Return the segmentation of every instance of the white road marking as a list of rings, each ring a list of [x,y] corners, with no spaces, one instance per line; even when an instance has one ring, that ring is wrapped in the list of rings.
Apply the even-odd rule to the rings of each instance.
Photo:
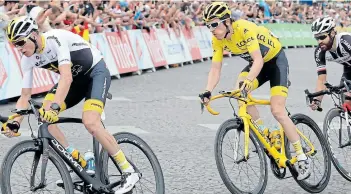
[[[217,131],[219,127],[221,124],[197,124],[200,126],[213,130]]]
[[[141,129],[142,128],[139,128],[135,126],[108,126],[106,127],[108,131],[112,134],[120,132],[128,132],[136,134],[141,134],[150,133],[146,131]]]
[[[176,98],[184,100],[193,101],[200,101],[200,98],[197,96],[176,96]]]
[[[112,97],[111,101],[133,101],[131,99],[124,97]]]

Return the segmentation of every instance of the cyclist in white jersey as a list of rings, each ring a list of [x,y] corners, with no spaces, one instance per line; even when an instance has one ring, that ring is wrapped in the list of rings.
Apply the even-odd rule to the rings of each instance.
[[[342,76],[351,81],[351,34],[346,32],[337,33],[335,29],[335,22],[333,18],[329,17],[323,17],[315,20],[312,24],[311,29],[313,34],[315,38],[319,44],[315,51],[315,61],[317,65],[317,71],[318,77],[317,82],[316,91],[320,91],[326,89],[325,85],[327,73],[326,65],[326,61],[330,61],[338,63],[343,65],[343,72]],[[316,110],[321,104],[323,96],[319,96],[314,99],[310,105],[312,110]],[[346,100],[344,106],[348,107],[349,110],[351,110],[350,104],[351,100],[350,94],[346,94]]]
[[[24,55],[21,60],[21,64],[23,75],[23,85],[21,95],[16,104],[16,109],[24,109],[28,107],[28,101],[31,96],[33,77],[33,68],[35,67],[47,69],[60,74],[59,82],[49,91],[44,100],[43,106],[39,111],[42,118],[51,123],[57,121],[59,113],[78,104],[81,100],[85,99],[82,118],[83,123],[90,133],[96,138],[115,160],[122,171],[122,183],[115,192],[117,194],[125,193],[131,190],[140,178],[140,174],[136,173],[132,165],[127,161],[125,156],[114,138],[103,126],[101,122],[101,115],[103,111],[107,94],[110,87],[111,80],[110,73],[103,59],[101,52],[91,45],[80,36],[65,30],[54,29],[42,34],[38,32],[38,27],[34,19],[28,16],[23,16],[14,19],[9,24],[7,28],[7,36],[9,41]],[[78,151],[69,146],[63,134],[60,130],[57,125],[49,125],[49,132],[61,143],[84,168],[86,163]],[[19,118],[11,123],[7,124],[6,129],[2,129],[4,134],[9,137],[13,137],[13,131],[18,131],[23,118]]]

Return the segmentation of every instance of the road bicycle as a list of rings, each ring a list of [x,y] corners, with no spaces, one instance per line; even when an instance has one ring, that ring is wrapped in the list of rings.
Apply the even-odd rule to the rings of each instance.
[[[329,110],[325,116],[323,124],[323,132],[325,136],[330,149],[331,156],[333,164],[342,177],[351,182],[351,170],[347,170],[347,161],[350,154],[346,154],[349,149],[351,145],[351,139],[350,120],[351,122],[350,110],[343,106],[345,102],[345,92],[350,92],[350,88],[351,82],[344,77],[342,77],[339,85],[334,86],[328,83],[325,83],[326,89],[314,93],[310,93],[307,89],[305,90],[307,103],[310,103],[316,99],[313,98],[326,94],[331,96],[334,103],[334,107]],[[334,130],[332,129],[331,124],[334,119],[338,119],[340,123],[338,129]],[[322,107],[318,107],[317,111],[322,111]],[[341,154],[338,153],[337,149],[340,149]],[[344,156],[344,162],[341,160]],[[346,126],[342,124],[346,124]]]
[[[314,144],[311,143],[311,138],[307,138],[299,129],[297,131],[301,138],[302,146],[305,153],[312,159],[311,170],[314,170],[314,161],[322,157],[323,164],[319,166],[325,168],[321,178],[314,183],[309,182],[310,178],[300,181],[296,179],[298,174],[294,164],[297,164],[297,158],[291,154],[295,151],[290,151],[290,143],[285,135],[282,127],[280,125],[280,134],[281,146],[280,150],[271,144],[270,139],[263,135],[256,124],[247,112],[247,106],[252,105],[270,105],[270,100],[264,100],[254,99],[251,94],[242,95],[239,89],[232,91],[221,91],[218,95],[211,97],[210,102],[222,98],[227,97],[233,109],[233,114],[234,118],[229,119],[219,126],[215,139],[215,145],[214,149],[216,164],[220,175],[225,185],[231,193],[263,193],[266,187],[268,178],[267,159],[264,152],[270,160],[271,169],[274,175],[279,179],[291,178],[286,176],[286,168],[288,168],[296,182],[305,190],[311,193],[315,193],[322,192],[326,187],[329,181],[331,173],[331,163],[328,152],[329,148],[326,144],[325,138],[316,123],[308,116],[301,114],[297,114],[291,115],[287,109],[289,116],[295,125],[303,124],[311,128],[307,132],[312,132],[317,136]],[[250,165],[251,170],[259,164],[257,168],[259,175],[255,175],[259,179],[257,185],[250,180],[244,188],[245,190],[239,188],[237,183],[233,183],[230,177],[233,174],[234,180],[238,180],[243,184],[242,175],[246,174],[247,178],[255,176],[248,176],[248,170],[241,175],[242,167],[238,175],[226,171],[231,169],[225,167],[225,157],[234,161],[227,162],[231,165],[249,165],[250,159],[254,165]],[[230,131],[234,132],[234,138],[228,139],[234,139],[234,143],[228,144],[232,150],[230,154],[222,153],[226,144],[222,143],[225,137]],[[230,99],[235,99],[244,102],[240,107],[237,115]],[[205,106],[210,113],[217,116],[220,113],[213,110],[208,103]],[[239,147],[241,132],[244,132],[244,149]],[[251,141],[251,146],[255,149],[249,152],[249,141]],[[320,150],[315,146],[318,141],[320,145]],[[257,153],[258,157],[252,155]],[[321,156],[317,156],[318,152]],[[246,189],[254,189],[247,191]]]
[[[38,133],[36,138],[31,127],[31,134],[32,140],[25,140],[18,143],[9,150],[3,160],[0,177],[0,182],[2,193],[10,194],[17,193],[12,191],[11,183],[15,184],[17,181],[10,181],[13,168],[21,168],[13,164],[20,155],[30,152],[34,155],[30,177],[28,179],[30,185],[26,186],[31,190],[25,193],[38,191],[45,192],[47,184],[46,180],[47,176],[47,165],[49,160],[56,167],[62,180],[62,190],[58,193],[73,194],[75,190],[79,192],[88,194],[103,193],[114,193],[113,189],[122,183],[122,178],[117,181],[110,181],[111,177],[119,175],[108,175],[108,162],[112,162],[121,175],[121,171],[113,158],[109,155],[105,149],[99,150],[100,145],[97,140],[93,137],[93,151],[95,158],[96,169],[94,176],[89,175],[83,168],[49,132],[48,127],[50,124],[41,120],[39,114],[38,109],[42,107],[42,103],[36,102],[30,98],[29,102],[30,108],[25,110],[16,110],[12,111],[14,114],[8,117],[0,117],[0,122],[5,123],[17,117],[27,115],[34,114],[38,123]],[[165,189],[163,173],[161,167],[157,158],[147,143],[134,134],[126,132],[120,132],[113,135],[119,144],[128,144],[137,147],[147,158],[151,164],[156,183],[155,187],[156,191],[153,193],[161,194],[165,194]],[[82,123],[82,119],[76,118],[60,117],[57,123]],[[81,178],[80,182],[73,182],[68,170],[66,164]],[[141,175],[140,181],[146,180],[142,173],[129,157],[127,157],[128,160],[135,169]],[[36,173],[40,159],[42,160],[40,174]],[[37,184],[34,182],[36,177],[41,181]],[[109,94],[109,100],[113,97]],[[17,131],[16,136],[21,135]],[[132,189],[129,193],[133,193]]]

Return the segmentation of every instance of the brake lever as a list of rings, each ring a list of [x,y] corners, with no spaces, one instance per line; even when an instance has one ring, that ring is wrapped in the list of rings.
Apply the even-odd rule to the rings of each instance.
[[[332,85],[327,82],[323,84],[328,88],[332,88]]]
[[[204,110],[204,104],[201,102],[200,101],[201,107],[201,114],[203,114]]]
[[[27,113],[31,110],[29,109],[14,109],[10,111],[13,113],[15,113],[20,115],[25,114],[29,114]]]

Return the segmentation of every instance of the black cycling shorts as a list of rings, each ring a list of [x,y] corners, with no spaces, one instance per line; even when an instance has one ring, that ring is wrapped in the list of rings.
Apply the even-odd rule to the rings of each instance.
[[[286,97],[288,96],[289,76],[289,65],[285,53],[283,49],[281,49],[281,50],[274,58],[269,61],[265,62],[261,71],[257,77],[254,81],[254,89],[256,89],[265,83],[265,82],[270,81],[271,92],[271,96],[275,96],[277,95]],[[240,77],[246,77],[252,66],[252,63],[251,63],[243,69],[239,76]]]
[[[66,98],[64,102],[61,106],[61,111],[68,109],[76,105],[85,98],[85,101],[83,111],[88,111],[90,110],[99,112],[101,114],[103,110],[105,105],[106,99],[110,86],[111,82],[111,78],[110,73],[103,59],[95,65],[87,74],[75,77],[72,83]],[[58,84],[57,84],[49,91],[44,100],[53,101],[56,91]]]

